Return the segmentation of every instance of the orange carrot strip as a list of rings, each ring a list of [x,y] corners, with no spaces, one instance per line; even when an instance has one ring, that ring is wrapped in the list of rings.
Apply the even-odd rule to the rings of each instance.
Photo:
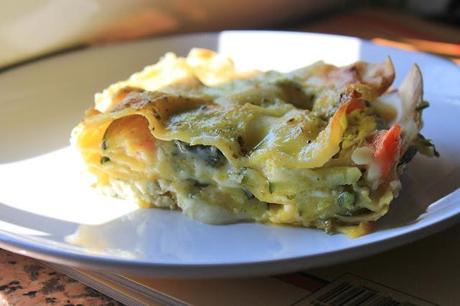
[[[379,163],[381,168],[382,174],[382,178],[388,175],[392,167],[396,161],[398,157],[399,153],[401,129],[400,125],[396,124],[391,127],[386,133],[379,135],[375,138],[374,143],[375,148],[374,157]]]

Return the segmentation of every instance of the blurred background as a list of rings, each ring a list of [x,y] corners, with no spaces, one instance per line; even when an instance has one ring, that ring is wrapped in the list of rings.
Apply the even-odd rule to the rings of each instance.
[[[4,0],[0,5],[0,69],[4,70],[23,62],[65,50],[138,38],[202,31],[216,31],[228,29],[262,29],[307,31],[348,35],[371,39],[376,43],[429,52],[448,57],[460,63],[460,0],[381,0],[377,1],[347,0],[325,0],[321,1],[295,0],[137,0]]]

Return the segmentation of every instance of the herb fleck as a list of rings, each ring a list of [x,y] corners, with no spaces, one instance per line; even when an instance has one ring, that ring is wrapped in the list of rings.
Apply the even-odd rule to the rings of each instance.
[[[255,198],[255,197],[251,192],[244,188],[242,190],[245,195],[246,196],[248,200]]]
[[[104,139],[101,144],[101,146],[102,150],[106,150],[108,148],[107,144],[106,139]]]
[[[110,161],[110,158],[106,156],[102,156],[100,160],[100,164],[104,164]]]
[[[274,187],[272,182],[268,182],[268,188],[270,193],[273,193]]]

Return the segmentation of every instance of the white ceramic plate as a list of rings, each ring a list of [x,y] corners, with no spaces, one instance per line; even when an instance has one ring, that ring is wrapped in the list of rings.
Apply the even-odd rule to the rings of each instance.
[[[321,266],[373,254],[420,238],[447,227],[459,219],[460,145],[459,129],[460,107],[460,72],[458,67],[445,60],[424,54],[382,47],[354,38],[302,33],[274,32],[225,32],[217,34],[204,34],[170,37],[97,48],[92,48],[43,60],[1,73],[0,80],[0,246],[8,250],[57,263],[112,272],[130,272],[152,276],[185,277],[211,277],[244,276],[278,273]],[[329,235],[317,230],[245,223],[219,226],[202,224],[186,218],[177,212],[156,209],[140,210],[131,203],[102,196],[82,179],[75,155],[68,146],[69,133],[93,102],[93,93],[155,61],[168,50],[184,55],[194,46],[216,49],[233,56],[241,68],[277,69],[287,71],[320,59],[340,65],[362,59],[379,62],[390,54],[397,69],[397,84],[415,61],[420,65],[425,77],[425,92],[432,105],[425,113],[424,135],[433,139],[442,156],[438,159],[415,158],[404,177],[402,195],[393,203],[390,213],[383,218],[375,232],[357,239],[350,239],[342,235]],[[73,245],[68,237],[79,230],[81,246]]]

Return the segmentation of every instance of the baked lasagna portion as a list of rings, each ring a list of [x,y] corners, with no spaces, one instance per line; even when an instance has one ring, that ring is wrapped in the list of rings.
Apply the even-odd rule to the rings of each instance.
[[[156,65],[149,66],[125,80],[112,85],[95,96],[95,106],[86,112],[83,121],[72,131],[72,143],[80,151],[89,171],[97,177],[95,185],[111,195],[136,201],[142,207],[157,207],[182,210],[189,217],[207,223],[217,224],[244,221],[284,224],[318,228],[330,232],[344,232],[352,237],[370,232],[373,222],[385,214],[401,187],[399,175],[417,151],[430,156],[438,154],[432,144],[419,133],[422,124],[420,111],[428,105],[422,98],[422,78],[418,66],[413,67],[399,89],[389,89],[394,79],[394,69],[390,58],[378,64],[358,62],[342,68],[321,62],[287,73],[272,71],[238,72],[229,58],[206,49],[193,49],[185,59],[168,52]]]

